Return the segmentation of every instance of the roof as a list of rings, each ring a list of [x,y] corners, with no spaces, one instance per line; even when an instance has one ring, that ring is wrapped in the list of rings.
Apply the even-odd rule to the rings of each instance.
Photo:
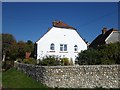
[[[86,41],[82,38],[77,30],[77,29],[74,28],[68,25],[61,21],[54,21],[53,24],[54,27],[63,28],[71,29],[76,30],[76,31],[78,34],[82,39],[86,44]],[[34,43],[36,43],[46,34],[53,28],[48,28],[48,31],[41,37]]]
[[[68,25],[61,21],[54,21],[53,24],[54,27],[63,28],[72,29],[77,30],[71,26]]]
[[[109,30],[107,30],[105,29],[107,28],[103,28],[106,30],[103,30],[102,29],[102,34],[98,35],[92,42],[90,45],[90,47],[95,47],[99,45],[105,44],[105,41],[110,34],[115,31],[119,31],[114,29],[113,28]]]

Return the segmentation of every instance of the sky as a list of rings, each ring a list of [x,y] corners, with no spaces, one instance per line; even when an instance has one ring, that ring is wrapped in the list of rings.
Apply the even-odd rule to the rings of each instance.
[[[101,35],[101,29],[105,27],[109,29],[113,28],[118,29],[118,3],[116,2],[3,2],[2,5],[2,33],[9,33],[13,35],[15,37],[17,41],[24,41],[31,40],[34,42],[36,41],[46,33],[48,29],[52,27],[52,22],[55,20],[61,20],[65,23],[77,29],[77,30],[82,38],[89,42],[92,42],[100,33]]]

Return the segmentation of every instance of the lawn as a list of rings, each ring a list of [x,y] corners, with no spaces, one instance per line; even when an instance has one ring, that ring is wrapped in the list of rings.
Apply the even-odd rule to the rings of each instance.
[[[3,88],[45,88],[47,87],[38,82],[34,80],[30,77],[29,77],[23,73],[18,71],[14,68],[12,68],[8,70],[7,71],[2,73],[2,80]]]

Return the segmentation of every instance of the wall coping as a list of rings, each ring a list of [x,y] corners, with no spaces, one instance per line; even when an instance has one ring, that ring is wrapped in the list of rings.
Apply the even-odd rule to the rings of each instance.
[[[15,63],[29,66],[42,67],[48,68],[47,67],[53,68],[56,67],[54,68],[59,67],[64,67],[62,68],[67,67],[106,67],[110,66],[108,67],[116,66],[120,66],[120,64],[107,65],[79,65],[67,66],[43,66],[30,64],[27,64],[16,62]]]

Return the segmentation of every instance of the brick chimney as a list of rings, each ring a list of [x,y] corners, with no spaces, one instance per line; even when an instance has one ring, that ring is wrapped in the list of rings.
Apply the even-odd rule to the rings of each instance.
[[[52,22],[53,26],[54,26],[60,22],[56,20]]]
[[[107,28],[103,28],[102,30],[102,34],[105,34],[107,32]]]

